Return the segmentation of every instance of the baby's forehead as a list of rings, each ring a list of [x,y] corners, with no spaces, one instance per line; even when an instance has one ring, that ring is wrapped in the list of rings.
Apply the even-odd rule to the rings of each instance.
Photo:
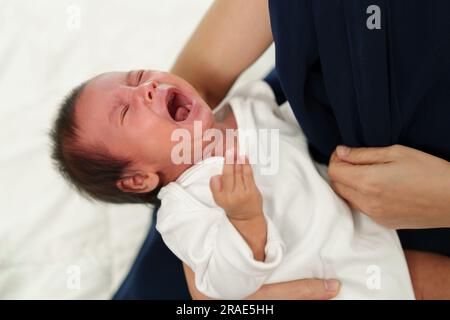
[[[106,111],[107,106],[114,102],[114,95],[109,93],[114,91],[115,86],[113,82],[106,82],[100,77],[88,81],[85,86],[77,100],[75,107],[75,115],[77,118],[82,117],[86,117],[90,118],[97,115],[97,113]]]
[[[80,96],[80,100],[83,101],[95,99],[95,100],[100,98],[103,100],[108,97],[113,98],[116,90],[126,83],[126,72],[115,72],[113,73],[107,73],[99,75],[93,78],[87,82],[85,88]]]
[[[75,120],[78,126],[82,140],[90,145],[92,143],[96,141],[107,132],[111,111],[118,102],[117,94],[114,93],[119,86],[120,74],[102,74],[88,81],[80,95],[75,107]]]
[[[127,79],[128,78],[130,73],[128,72],[110,72],[106,73],[100,74],[88,81],[88,86],[101,87],[99,88],[110,87],[116,85],[120,85],[126,83]]]

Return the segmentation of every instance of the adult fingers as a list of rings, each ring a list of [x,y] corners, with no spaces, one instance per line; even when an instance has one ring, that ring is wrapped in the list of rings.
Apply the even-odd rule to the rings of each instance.
[[[250,188],[254,186],[255,184],[253,175],[253,171],[251,166],[247,157],[246,156],[243,166],[243,178],[246,188]]]
[[[336,280],[304,279],[266,285],[254,294],[248,297],[247,299],[254,299],[256,300],[260,299],[275,300],[326,300],[334,298],[338,293],[340,289],[340,282]]]
[[[210,189],[211,189],[214,201],[218,204],[221,203],[221,199],[222,192],[221,194],[222,188],[222,176],[218,175],[216,176],[211,177],[210,182]]]
[[[338,183],[332,183],[332,187],[335,192],[348,202],[351,207],[357,210],[362,211],[361,206],[364,200],[362,195],[356,190],[352,188],[342,184]]]
[[[349,163],[337,161],[333,161],[335,162],[330,162],[328,169],[328,173],[330,180],[334,183],[339,183],[350,187],[356,190],[360,187],[360,184],[364,176],[367,172],[368,166],[362,165],[356,165]]]
[[[345,146],[337,146],[336,153],[340,160],[352,163],[353,164],[364,164],[387,163],[393,161],[392,156],[391,147],[371,148],[352,148]]]
[[[235,185],[234,190],[236,192],[244,192],[245,190],[245,186],[243,174],[243,164],[241,164],[237,162],[235,165],[234,171],[235,175],[234,180]]]

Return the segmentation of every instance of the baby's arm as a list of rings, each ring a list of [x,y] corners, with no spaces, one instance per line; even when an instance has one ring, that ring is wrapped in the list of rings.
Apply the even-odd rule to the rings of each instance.
[[[217,178],[212,179],[211,184],[216,202],[225,209],[217,208],[201,208],[187,205],[180,213],[180,203],[174,191],[163,197],[161,207],[158,213],[157,228],[166,244],[174,254],[190,267],[195,274],[195,286],[204,295],[218,299],[241,299],[257,291],[282,261],[284,249],[284,244],[274,224],[269,217],[263,214],[261,196],[254,183],[250,165],[248,163],[236,166],[224,166],[224,174]]]
[[[262,202],[262,197],[255,183],[253,176],[252,169],[247,158],[243,164],[224,164],[223,175],[212,177],[210,186],[215,201],[226,213],[228,218],[247,243],[251,249],[255,260],[261,261],[265,261],[265,248],[267,240],[267,224],[263,213]]]

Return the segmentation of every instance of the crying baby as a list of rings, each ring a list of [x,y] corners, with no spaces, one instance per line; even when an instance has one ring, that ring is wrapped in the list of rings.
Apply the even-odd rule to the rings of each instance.
[[[265,81],[255,81],[232,93],[213,111],[194,88],[184,80],[170,73],[142,70],[138,71],[108,73],[97,76],[74,89],[63,102],[52,132],[54,160],[60,172],[81,193],[98,200],[115,203],[146,203],[159,204],[156,226],[168,248],[195,273],[195,288],[208,297],[220,299],[242,299],[257,291],[264,284],[307,278],[338,279],[342,282],[338,299],[413,299],[414,295],[402,249],[395,232],[380,226],[361,213],[353,211],[330,187],[310,157],[307,140],[291,114],[278,106],[272,88]],[[174,161],[174,150],[180,146],[173,133],[181,131],[189,133],[188,148],[182,148],[182,157],[191,161]],[[367,285],[367,270],[375,265],[383,271],[382,285],[375,290]],[[248,140],[242,132],[254,132],[258,130],[277,131],[276,142],[262,139]],[[272,155],[263,161],[255,155],[255,149]],[[203,136],[212,131],[218,133],[213,144]],[[230,139],[223,139],[231,132],[238,132]]]

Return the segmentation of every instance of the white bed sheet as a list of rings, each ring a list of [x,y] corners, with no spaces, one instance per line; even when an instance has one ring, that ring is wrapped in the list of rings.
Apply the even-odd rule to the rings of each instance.
[[[151,210],[143,206],[135,205],[122,206],[92,203],[82,198],[72,191],[53,169],[49,156],[48,132],[58,104],[70,88],[93,75],[110,70],[127,70],[137,68],[169,69],[178,53],[212,0],[134,0],[130,1],[108,0],[0,0],[0,120],[0,299],[107,299],[114,293],[126,274],[148,230]],[[241,82],[261,77],[273,64],[273,47],[241,80]]]

